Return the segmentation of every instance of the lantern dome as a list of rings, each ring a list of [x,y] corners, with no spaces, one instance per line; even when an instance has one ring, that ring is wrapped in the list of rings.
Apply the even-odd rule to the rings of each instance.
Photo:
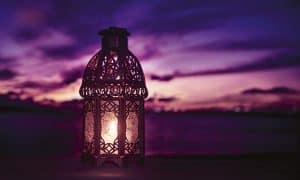
[[[103,36],[102,39],[102,49],[97,52],[90,60],[84,72],[82,83],[79,92],[81,96],[85,98],[94,97],[128,97],[145,98],[148,94],[147,89],[145,83],[145,79],[143,71],[139,62],[137,58],[128,49],[128,43],[127,37],[129,34],[126,29],[114,27],[109,28],[99,32],[99,34]]]

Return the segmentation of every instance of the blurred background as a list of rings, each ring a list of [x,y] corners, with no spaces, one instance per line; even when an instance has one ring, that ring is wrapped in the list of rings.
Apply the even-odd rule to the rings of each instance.
[[[300,16],[300,2],[293,0],[253,0],[248,2],[236,0],[178,1],[122,1],[46,0],[42,1],[28,0],[5,0],[0,2],[0,142],[0,156],[7,157],[42,156],[76,156],[80,154],[82,139],[82,102],[78,93],[84,69],[89,60],[101,47],[97,31],[112,26],[126,27],[131,34],[129,38],[129,49],[139,58],[145,74],[149,95],[146,101],[146,155],[232,155],[278,153],[299,153],[300,139],[300,124],[299,120],[300,108],[300,26],[298,17]]]

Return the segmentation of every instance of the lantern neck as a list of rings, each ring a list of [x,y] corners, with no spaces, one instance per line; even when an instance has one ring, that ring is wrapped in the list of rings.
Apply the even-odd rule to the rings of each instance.
[[[110,27],[110,28],[100,31],[99,34],[100,35],[102,36],[102,48],[103,50],[114,49],[128,49],[128,36],[130,35],[128,31],[124,28],[114,27]]]

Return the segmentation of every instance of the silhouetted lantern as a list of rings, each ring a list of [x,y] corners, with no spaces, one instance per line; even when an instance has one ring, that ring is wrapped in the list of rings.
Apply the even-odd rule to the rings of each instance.
[[[142,163],[145,155],[145,147],[144,106],[144,99],[148,94],[145,84],[145,78],[140,64],[138,60],[128,49],[128,36],[130,35],[126,29],[113,27],[98,32],[102,36],[102,49],[93,56],[86,67],[80,89],[80,94],[84,99],[84,144],[82,158],[94,163],[98,166],[106,162],[113,162],[120,166],[128,163],[135,162]]]

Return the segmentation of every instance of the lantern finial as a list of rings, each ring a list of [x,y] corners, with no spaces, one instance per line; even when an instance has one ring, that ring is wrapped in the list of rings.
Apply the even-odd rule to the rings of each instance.
[[[112,27],[114,26],[110,27],[106,29],[104,29],[100,31],[99,32],[98,34],[102,36],[113,35],[125,36],[129,36],[130,34],[127,30],[126,28],[116,27]]]
[[[99,32],[98,34],[102,36],[102,49],[106,50],[111,49],[122,49],[124,50],[128,48],[128,39],[127,37],[131,34],[126,30],[128,29],[117,27],[110,27],[107,29],[105,29]]]

